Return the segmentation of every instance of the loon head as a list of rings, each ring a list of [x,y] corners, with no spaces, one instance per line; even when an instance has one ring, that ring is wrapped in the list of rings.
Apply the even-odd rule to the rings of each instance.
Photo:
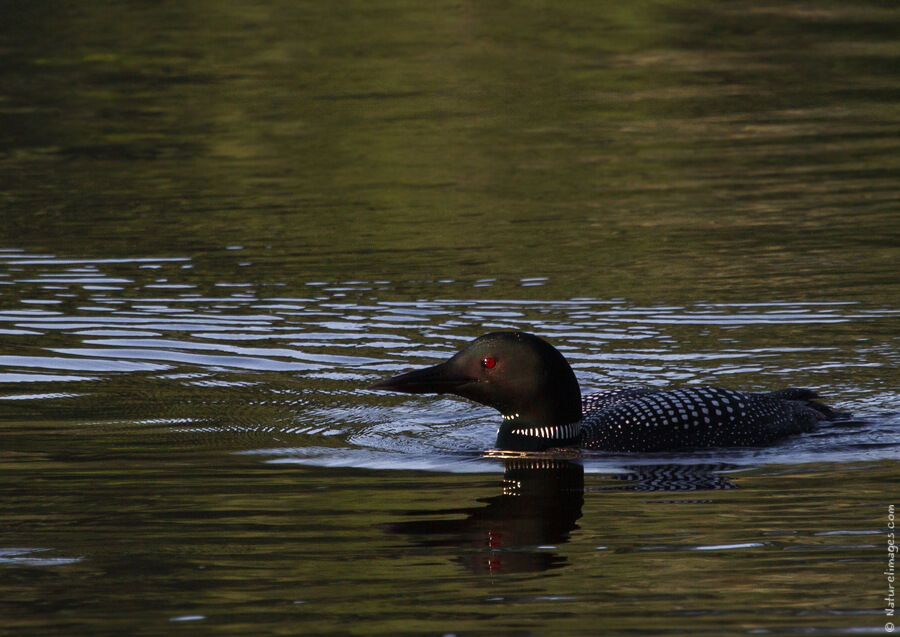
[[[408,393],[451,393],[497,409],[503,416],[503,423],[498,431],[497,446],[502,449],[521,450],[537,450],[577,444],[579,435],[578,422],[581,418],[581,397],[578,382],[570,366],[560,352],[539,337],[521,332],[493,332],[477,338],[445,362],[434,366],[401,374],[375,383],[369,388]]]

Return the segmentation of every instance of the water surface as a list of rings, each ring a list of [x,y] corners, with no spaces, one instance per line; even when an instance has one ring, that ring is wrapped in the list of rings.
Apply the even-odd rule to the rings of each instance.
[[[896,8],[882,3],[711,3],[481,5],[390,2],[155,5],[89,2],[48,11],[38,3],[10,6],[0,30],[0,363],[0,630],[15,634],[168,634],[177,630],[248,634],[882,634],[886,618],[889,505],[898,503],[900,319]],[[584,392],[624,384],[670,387],[710,384],[761,391],[808,386],[854,417],[768,447],[659,454],[575,454],[527,459],[490,455],[499,416],[488,409],[453,397],[385,395],[364,389],[376,379],[445,358],[473,337],[496,328],[526,330],[548,338],[571,360]]]

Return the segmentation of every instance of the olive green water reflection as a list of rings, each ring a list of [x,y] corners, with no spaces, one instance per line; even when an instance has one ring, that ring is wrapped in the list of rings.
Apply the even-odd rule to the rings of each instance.
[[[884,630],[887,507],[898,495],[898,380],[900,111],[897,106],[900,11],[890,2],[352,2],[6,2],[0,22],[0,611],[0,634],[167,634],[181,630],[223,634],[618,634],[877,633]],[[537,331],[565,349],[583,385],[712,383],[754,389],[809,385],[862,420],[768,448],[672,461],[593,458],[526,474],[477,457],[493,439],[494,415],[456,400],[375,396],[361,389],[375,379],[451,353],[464,339],[496,327]]]
[[[292,259],[292,277],[334,280],[430,276],[473,279],[522,273],[553,277],[555,298],[586,294],[647,300],[771,296],[819,298],[837,293],[874,299],[898,292],[894,266],[898,233],[897,10],[888,3],[622,3],[500,5],[398,2],[147,5],[94,2],[47,11],[41,3],[17,3],[5,9],[2,130],[5,231],[16,246],[52,251],[74,238],[90,254],[131,254],[137,241],[145,254],[195,254],[238,243],[254,250],[258,268]]]
[[[777,466],[728,477],[731,490],[659,492],[632,491],[635,482],[570,471],[564,480],[550,468],[545,482],[509,473],[521,483],[514,489],[498,475],[478,475],[297,468],[261,464],[252,458],[157,445],[139,432],[62,434],[57,423],[34,422],[3,437],[20,451],[4,462],[4,539],[15,533],[31,547],[31,564],[5,564],[2,584],[5,624],[15,634],[45,631],[48,625],[66,634],[102,633],[161,634],[180,618],[210,630],[260,634],[317,634],[340,632],[375,634],[423,634],[479,632],[650,633],[683,626],[697,632],[764,628],[821,631],[878,624],[877,597],[882,591],[887,494],[897,492],[896,466],[824,466],[800,471]]]

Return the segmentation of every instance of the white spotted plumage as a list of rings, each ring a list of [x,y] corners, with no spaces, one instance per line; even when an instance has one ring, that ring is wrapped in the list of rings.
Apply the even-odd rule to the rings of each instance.
[[[815,395],[808,390],[791,389],[768,393],[737,392],[732,390],[710,387],[698,387],[672,390],[659,390],[648,388],[622,388],[589,394],[582,398],[582,445],[587,448],[617,451],[653,451],[680,448],[695,448],[717,446],[741,446],[765,444],[785,435],[809,431],[814,423],[827,417],[811,400]]]
[[[577,440],[584,448],[612,451],[653,451],[720,446],[742,446],[766,444],[786,435],[810,430],[814,423],[828,416],[817,409],[823,406],[810,402],[815,395],[809,390],[790,389],[767,393],[740,392],[714,387],[697,387],[671,390],[661,390],[649,388],[621,388],[588,394],[582,397],[582,420],[567,425],[514,427],[511,434],[532,438],[565,441]],[[519,413],[502,416],[514,425]]]

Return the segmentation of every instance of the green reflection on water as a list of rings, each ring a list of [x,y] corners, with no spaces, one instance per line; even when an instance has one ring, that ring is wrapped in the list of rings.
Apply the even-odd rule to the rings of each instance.
[[[73,236],[90,253],[130,254],[137,243],[145,254],[197,254],[237,243],[252,251],[247,257],[297,280],[448,278],[473,280],[483,276],[551,276],[554,296],[625,296],[642,300],[704,298],[874,296],[897,293],[896,278],[884,265],[896,256],[897,113],[894,103],[897,12],[880,4],[819,3],[813,10],[800,5],[637,3],[499,5],[387,3],[286,3],[134,7],[97,2],[49,16],[30,5],[17,5],[4,37],[13,54],[2,72],[11,87],[2,106],[6,216],[15,245],[62,251]]]
[[[875,625],[885,558],[886,504],[898,485],[893,465],[772,468],[729,474],[734,490],[637,493],[613,476],[587,475],[576,527],[551,543],[528,541],[525,525],[551,526],[554,521],[509,508],[489,525],[478,528],[455,526],[498,505],[501,476],[267,466],[252,458],[160,444],[131,431],[127,435],[91,430],[61,437],[54,423],[31,422],[27,432],[6,432],[18,453],[2,455],[5,512],[1,539],[52,549],[43,556],[79,560],[62,566],[1,566],[6,627],[21,635],[54,626],[85,634],[123,630],[152,634],[165,632],[170,618],[201,614],[204,627],[261,633],[401,633],[530,630],[580,633],[590,630],[654,632],[680,626],[691,630],[863,626]],[[409,520],[446,520],[427,543],[411,541]]]

